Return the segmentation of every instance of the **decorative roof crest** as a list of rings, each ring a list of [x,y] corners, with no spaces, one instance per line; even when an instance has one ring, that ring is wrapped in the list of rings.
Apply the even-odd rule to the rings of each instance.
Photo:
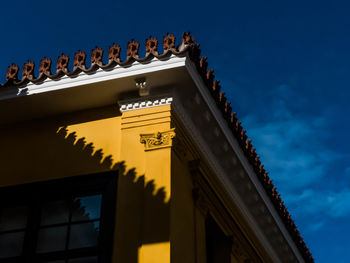
[[[6,77],[6,80],[9,81],[17,81],[18,79],[18,74],[19,68],[17,64],[16,66],[13,62],[11,66],[8,66]]]
[[[113,62],[111,61],[120,62],[120,54],[121,48],[120,46],[115,44],[114,42],[109,48],[109,63]]]
[[[39,74],[51,74],[51,66],[52,62],[51,59],[50,59],[45,56],[44,59],[43,59],[40,61]]]
[[[151,35],[147,40],[146,38],[146,56],[147,58],[149,54],[158,55],[157,49],[158,41],[157,39],[152,37]]]
[[[74,58],[74,69],[79,68],[85,68],[86,53],[81,51],[80,49],[78,52],[79,53],[75,53]]]
[[[32,79],[34,76],[34,66],[35,66],[34,62],[33,62],[29,60],[28,59],[27,63],[24,63],[22,74],[22,79],[25,78]]]
[[[68,71],[68,69],[69,57],[63,53],[62,54],[62,55],[58,57],[57,66],[56,65],[57,71],[57,73],[61,71],[65,71],[64,72]]]
[[[98,47],[97,45],[96,48],[91,51],[91,62],[92,64],[96,64],[101,65],[102,63],[103,53],[103,49]]]
[[[139,42],[138,42],[133,39],[132,38],[131,42],[128,42],[127,47],[127,61],[130,58],[138,58],[139,44],[140,46]]]
[[[163,37],[163,45],[164,53],[165,53],[170,50],[173,50],[175,47],[175,36],[171,34],[167,33],[167,35]]]

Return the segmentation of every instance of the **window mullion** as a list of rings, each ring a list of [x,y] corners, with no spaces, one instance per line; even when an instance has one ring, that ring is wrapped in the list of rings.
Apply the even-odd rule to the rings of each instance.
[[[69,246],[69,242],[71,226],[73,205],[73,198],[70,198],[69,213],[69,217],[67,229],[67,234],[66,239],[65,250],[66,254],[65,258],[65,262],[68,263],[69,258],[68,254]]]
[[[34,191],[28,196],[24,196],[24,200],[28,200],[28,211],[27,228],[25,232],[23,251],[22,255],[26,263],[34,262],[36,246],[37,242],[40,219],[40,199],[41,195],[40,192]]]

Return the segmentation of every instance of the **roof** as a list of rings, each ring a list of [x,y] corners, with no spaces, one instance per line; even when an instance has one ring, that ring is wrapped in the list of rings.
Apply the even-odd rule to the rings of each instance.
[[[257,177],[263,186],[266,192],[306,262],[314,262],[313,258],[284,203],[281,197],[260,160],[260,158],[242,126],[242,123],[237,119],[236,112],[232,112],[231,104],[227,99],[224,92],[221,91],[220,81],[215,79],[214,70],[208,68],[207,57],[201,57],[200,45],[194,42],[193,36],[189,33],[183,33],[181,45],[175,46],[175,36],[168,33],[163,38],[163,50],[162,54],[158,54],[158,40],[152,36],[146,39],[145,46],[146,50],[145,57],[141,58],[139,56],[140,43],[132,39],[132,41],[127,43],[127,56],[125,62],[120,59],[121,47],[115,44],[109,47],[108,54],[108,63],[103,65],[103,49],[96,47],[91,53],[91,64],[89,68],[86,68],[86,53],[79,50],[74,56],[73,63],[73,70],[69,71],[68,66],[70,58],[64,54],[58,57],[56,71],[53,75],[51,71],[52,60],[46,57],[40,61],[38,77],[34,75],[35,62],[29,61],[23,65],[22,78],[18,79],[19,67],[13,64],[7,68],[6,81],[4,84],[0,84],[0,88],[5,87],[14,89],[26,86],[30,82],[37,84],[41,84],[46,78],[58,80],[64,76],[72,77],[77,75],[82,72],[91,73],[100,69],[105,70],[111,69],[118,65],[123,67],[131,65],[135,61],[142,63],[146,63],[155,58],[162,60],[169,59],[171,55],[180,56],[188,56],[196,66],[197,70],[211,94],[234,136],[237,140],[246,157],[253,168]]]

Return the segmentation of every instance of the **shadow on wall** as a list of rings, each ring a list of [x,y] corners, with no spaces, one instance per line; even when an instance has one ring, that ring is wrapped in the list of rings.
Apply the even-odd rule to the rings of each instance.
[[[67,127],[62,127],[57,134],[58,138],[62,141],[62,145],[65,149],[64,151],[72,160],[72,165],[79,163],[84,168],[94,172],[99,171],[118,170],[119,174],[115,241],[114,248],[114,256],[117,262],[126,262],[135,263],[139,262],[138,256],[140,247],[146,244],[152,244],[169,242],[170,212],[170,201],[165,202],[166,194],[163,187],[158,189],[153,180],[146,182],[144,175],[138,175],[134,168],[126,170],[125,160],[115,163],[111,155],[104,156],[102,149],[94,150],[94,144],[86,142],[84,137],[78,139],[75,132],[68,133]],[[75,158],[79,162],[74,162]]]
[[[79,118],[74,118],[70,121],[51,118],[46,121],[40,120],[0,127],[1,148],[0,153],[0,165],[2,169],[2,174],[0,178],[0,186],[20,184],[85,174],[89,174],[114,170],[118,170],[119,174],[115,236],[113,254],[116,262],[124,262],[137,263],[139,250],[142,245],[169,242],[170,201],[165,201],[166,194],[164,188],[158,188],[153,181],[145,181],[145,175],[138,175],[135,169],[126,169],[125,161],[115,161],[111,155],[104,156],[103,149],[95,149],[94,142],[87,142],[85,137],[79,138],[75,132],[68,133],[67,126],[73,123],[87,122],[93,120],[106,118],[106,114],[95,115],[83,112],[85,116],[89,115],[89,118],[82,118],[79,112]]]

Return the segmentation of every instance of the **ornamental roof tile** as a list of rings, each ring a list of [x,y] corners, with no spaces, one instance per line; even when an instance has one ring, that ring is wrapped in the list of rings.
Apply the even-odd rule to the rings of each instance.
[[[189,33],[183,33],[181,44],[175,47],[175,36],[168,33],[163,38],[163,54],[158,54],[158,40],[150,36],[145,42],[146,53],[144,58],[139,58],[139,54],[140,43],[132,39],[132,41],[127,43],[127,57],[125,61],[120,60],[121,47],[114,43],[109,47],[108,54],[108,63],[104,65],[102,60],[103,54],[103,49],[96,47],[91,53],[91,64],[89,68],[86,68],[86,53],[79,50],[74,56],[73,70],[69,71],[68,67],[69,61],[69,57],[64,54],[58,57],[55,75],[51,73],[51,59],[45,57],[40,62],[39,75],[35,78],[34,71],[34,62],[28,60],[23,67],[21,80],[18,79],[19,66],[13,64],[7,68],[6,81],[4,84],[0,84],[0,88],[5,87],[13,88],[25,86],[28,82],[37,83],[42,83],[46,78],[55,79],[59,79],[65,75],[70,76],[74,76],[82,72],[90,73],[99,69],[108,70],[118,65],[123,66],[131,65],[135,61],[144,63],[156,58],[160,60],[169,59],[171,55],[180,56],[184,56],[188,54],[189,57],[196,66],[198,72],[202,78],[233,134],[251,165],[287,229],[306,262],[314,262],[313,258],[284,203],[281,197],[260,160],[260,158],[243,128],[241,123],[236,116],[236,112],[232,112],[231,104],[227,99],[224,92],[220,92],[221,88],[219,80],[215,80],[214,72],[213,68],[208,70],[207,56],[200,57],[201,51],[198,44],[194,42],[193,36]]]

